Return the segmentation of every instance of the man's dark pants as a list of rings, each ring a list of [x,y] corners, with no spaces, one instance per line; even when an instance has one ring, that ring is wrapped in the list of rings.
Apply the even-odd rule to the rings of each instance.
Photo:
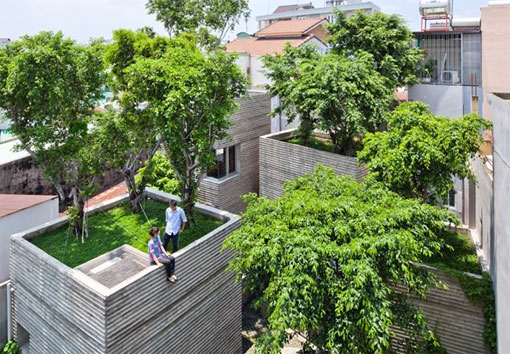
[[[172,241],[172,244],[173,248],[172,253],[173,253],[177,252],[178,248],[178,233],[176,234],[167,234],[165,231],[163,239],[163,245],[166,251],[167,250],[168,252],[168,248],[167,247],[171,238]]]

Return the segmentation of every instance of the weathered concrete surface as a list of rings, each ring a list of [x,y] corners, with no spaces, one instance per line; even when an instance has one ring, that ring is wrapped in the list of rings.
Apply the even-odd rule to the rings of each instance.
[[[498,95],[489,94],[489,103],[492,109],[493,131],[494,187],[493,194],[493,206],[494,210],[493,223],[494,227],[495,272],[496,276],[494,280],[495,284],[498,337],[498,353],[510,353],[510,263],[508,258],[510,253],[510,220],[509,216],[510,204],[510,189],[509,185],[510,175],[510,93]]]
[[[285,141],[293,136],[295,129],[285,131],[266,135],[259,138],[259,144],[260,156],[259,160],[260,186],[260,195],[272,198],[276,198],[281,196],[283,192],[283,186],[286,181],[290,181],[296,178],[313,172],[314,168],[319,164],[333,168],[336,174],[350,175],[359,180],[366,175],[366,169],[358,165],[357,158],[345,156],[312,148],[289,143]]]
[[[241,289],[239,284],[234,284],[234,275],[224,270],[232,254],[220,250],[225,237],[240,226],[240,219],[235,215],[213,208],[198,204],[197,211],[225,221],[222,226],[174,254],[176,261],[176,273],[180,279],[174,284],[167,283],[164,269],[152,265],[109,288],[78,270],[69,268],[30,243],[30,239],[68,222],[66,217],[13,236],[11,244],[11,278],[14,288],[14,337],[26,330],[30,339],[30,347],[40,353],[235,353],[241,352]],[[107,209],[127,200],[127,195],[92,207],[89,213]],[[146,193],[149,198],[165,201],[176,197],[148,188]],[[142,258],[147,256],[144,252],[137,251]]]
[[[239,145],[237,152],[239,156],[235,175],[220,179],[205,177],[201,184],[198,195],[201,202],[208,204],[220,209],[235,213],[244,212],[245,204],[240,197],[250,192],[259,193],[259,150],[258,137],[270,133],[271,123],[269,115],[271,108],[271,101],[269,93],[252,92],[247,96],[239,101],[240,106],[233,116],[233,125],[229,132],[230,138],[216,143],[214,148],[222,148],[234,145]]]

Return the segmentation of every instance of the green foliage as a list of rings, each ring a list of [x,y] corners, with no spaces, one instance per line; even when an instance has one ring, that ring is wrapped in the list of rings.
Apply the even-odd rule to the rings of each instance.
[[[426,259],[425,263],[436,268],[448,271],[455,270],[453,271],[468,272],[474,274],[482,274],[475,249],[469,236],[464,234],[449,231],[445,231],[441,236],[444,241],[444,247],[440,254],[435,255]]]
[[[295,137],[288,140],[286,141],[289,143],[293,144],[302,145],[319,150],[324,151],[330,152],[334,152],[334,147],[332,143],[328,140],[319,139],[313,136],[307,140],[306,146],[303,142],[299,137]]]
[[[307,333],[308,342],[316,346],[320,352],[381,353],[389,352],[392,335],[391,325],[398,325],[410,338],[407,344],[411,352],[424,352],[423,347],[437,348],[438,344],[423,315],[406,299],[406,295],[393,292],[393,284],[399,284],[421,295],[435,282],[432,275],[414,264],[440,252],[443,247],[444,222],[455,222],[457,218],[446,210],[411,199],[404,199],[376,184],[359,183],[348,177],[335,175],[332,169],[320,167],[313,173],[286,184],[283,197],[275,200],[248,195],[245,200],[249,205],[243,217],[243,226],[226,239],[224,247],[234,251],[234,257],[228,268],[236,273],[237,280],[243,279],[245,290],[258,294],[258,303],[268,303],[269,332],[259,342],[259,353],[278,353],[289,338],[285,331],[290,328]]]
[[[2,348],[0,353],[3,354],[21,354],[21,350],[17,342],[10,340],[12,341],[8,341]]]
[[[114,249],[124,244],[128,244],[143,252],[147,252],[147,243],[150,237],[148,233],[151,226],[157,226],[163,231],[165,226],[164,216],[169,204],[152,201],[141,203],[148,217],[149,223],[143,213],[132,213],[128,203],[101,213],[86,218],[89,225],[89,237],[83,245],[73,238],[68,238],[67,231],[68,227],[64,226],[48,234],[38,236],[32,241],[36,246],[65,264],[73,268]],[[186,227],[179,239],[179,245],[181,249],[192,242],[207,234],[221,225],[221,221],[197,213],[195,214],[196,224],[193,228]]]
[[[158,21],[162,22],[164,26],[171,36],[184,32],[194,33],[206,37],[208,33],[213,33],[217,35],[217,39],[214,41],[217,45],[229,31],[232,31],[242,18],[246,20],[250,13],[248,0],[148,0],[146,6],[150,14],[155,14]]]
[[[276,108],[273,114],[285,113],[291,122],[298,117],[300,118],[299,136],[306,145],[314,129],[317,128],[328,133],[335,148],[335,152],[353,156],[357,139],[367,131],[375,131],[383,121],[394,92],[387,88],[383,77],[374,69],[375,65],[372,55],[360,52],[356,57],[348,58],[341,55],[322,55],[311,47],[294,48],[288,44],[283,54],[265,56],[263,60],[265,66],[268,70],[267,74],[272,83],[267,86],[272,95],[280,98],[280,106]]]
[[[475,179],[474,175],[468,164],[469,159],[475,156],[482,141],[482,131],[491,125],[481,117],[473,114],[456,119],[433,115],[424,103],[416,102],[402,104],[392,113],[388,125],[388,131],[368,134],[363,141],[364,147],[358,154],[359,161],[365,163],[369,171],[369,177],[381,182],[389,189],[407,198],[421,198],[428,203],[441,203],[445,201],[448,193],[453,187],[453,177]]]
[[[171,165],[162,153],[158,152],[154,156],[150,163],[139,169],[136,179],[137,184],[141,183],[142,178],[145,177],[148,186],[152,187],[161,191],[172,194],[179,194],[181,187],[178,179],[172,169]]]
[[[34,161],[43,172],[46,178],[55,186],[62,202],[68,204],[68,194],[72,195],[73,205],[81,210],[85,199],[95,188],[95,176],[102,172],[97,157],[97,145],[96,137],[88,128],[94,114],[93,109],[101,96],[101,88],[105,81],[105,72],[102,59],[102,45],[100,41],[96,41],[87,46],[77,45],[73,40],[64,38],[62,33],[42,32],[34,36],[25,36],[10,45],[0,49],[0,107],[6,111],[11,123],[11,132],[21,140],[18,148],[27,150],[32,156]],[[71,185],[70,193],[61,186],[65,183]]]
[[[339,10],[336,14],[336,22],[330,24],[327,28],[331,35],[329,41],[333,53],[349,56],[357,56],[360,51],[370,53],[374,58],[376,70],[384,76],[388,87],[393,90],[399,87],[411,85],[417,82],[417,69],[423,57],[423,51],[412,46],[414,36],[410,29],[406,26],[403,18],[398,15],[390,15],[379,12],[369,15],[359,11],[353,16],[348,17]]]
[[[124,70],[127,83],[121,102],[122,107],[136,107],[142,103],[148,105],[143,111],[155,121],[155,132],[163,146],[163,150],[182,186],[181,194],[186,212],[191,215],[198,187],[207,167],[214,161],[214,143],[227,137],[231,121],[231,115],[237,106],[235,99],[246,93],[247,79],[236,63],[236,56],[227,54],[222,48],[216,54],[204,54],[189,37],[179,37],[172,41],[173,47],[161,58],[143,58],[137,60]]]

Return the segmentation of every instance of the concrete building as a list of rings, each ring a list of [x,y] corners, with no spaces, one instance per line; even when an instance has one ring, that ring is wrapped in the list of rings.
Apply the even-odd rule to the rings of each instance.
[[[283,21],[310,19],[325,18],[332,22],[335,18],[334,11],[337,9],[345,13],[349,16],[359,11],[369,14],[380,11],[379,7],[370,1],[354,0],[328,0],[325,7],[315,9],[311,3],[299,5],[292,5],[280,6],[271,14],[256,17],[259,26],[259,30],[261,30],[276,22]]]
[[[12,42],[11,41],[9,38],[0,38],[0,48]]]
[[[267,134],[271,131],[271,121],[269,116],[271,108],[271,101],[269,93],[250,91],[248,96],[239,101],[240,106],[233,116],[233,125],[229,130],[229,139],[215,143],[217,162],[209,170],[201,183],[198,195],[201,201],[223,210],[236,213],[244,211],[245,205],[241,198],[245,194],[252,192],[259,193],[259,150],[258,137]]]
[[[235,52],[239,54],[238,64],[248,75],[251,81],[252,87],[258,88],[262,88],[269,82],[264,73],[263,64],[261,60],[263,55],[270,54],[282,53],[286,44],[289,43],[293,46],[298,47],[306,45],[314,45],[320,52],[325,52],[327,48],[326,40],[328,35],[323,26],[328,22],[325,18],[314,18],[316,19],[297,20],[293,20],[275,23],[257,32],[251,37],[238,38],[226,45],[227,52]]]
[[[7,341],[7,315],[8,298],[7,294],[10,275],[9,270],[9,259],[10,237],[11,235],[48,222],[58,217],[58,199],[56,196],[0,194],[0,347]]]
[[[499,94],[488,94],[488,101],[492,114],[494,139],[493,144],[493,155],[494,161],[492,215],[493,231],[491,238],[492,270],[496,296],[496,307],[498,338],[498,353],[510,353],[510,318],[510,263],[507,258],[510,253],[510,220],[508,213],[510,206],[510,190],[509,186],[510,174],[510,93]]]
[[[165,273],[162,268],[149,265],[146,253],[124,245],[75,268],[66,266],[31,243],[30,239],[68,223],[66,216],[11,237],[11,280],[13,288],[13,336],[21,345],[35,353],[120,353],[240,353],[242,349],[241,326],[241,283],[234,284],[234,273],[224,271],[232,256],[232,252],[220,252],[224,239],[240,226],[240,219],[235,215],[197,203],[197,211],[223,221],[221,226],[174,254],[179,281],[174,284],[165,281]],[[90,208],[88,214],[111,208],[128,200],[127,194]],[[145,193],[151,199],[166,202],[177,197],[148,188]]]
[[[484,96],[491,92],[510,92],[510,70],[509,66],[510,60],[510,34],[508,22],[510,18],[510,2],[498,2],[490,1],[489,6],[481,9],[481,25],[483,49],[482,52],[482,63],[483,73],[482,80]],[[483,111],[485,119],[492,119],[491,107],[486,99],[483,105]]]

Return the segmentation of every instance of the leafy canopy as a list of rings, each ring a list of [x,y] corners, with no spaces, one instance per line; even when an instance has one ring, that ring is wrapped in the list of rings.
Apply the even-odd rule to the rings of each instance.
[[[146,6],[150,14],[155,14],[157,20],[162,22],[164,26],[171,36],[184,32],[200,34],[204,37],[208,37],[208,34],[213,33],[217,35],[217,45],[229,31],[233,30],[239,22],[241,18],[247,19],[250,13],[248,0],[148,0]]]
[[[141,102],[146,104],[145,113],[154,119],[156,132],[163,146],[167,157],[181,183],[183,201],[188,215],[191,215],[198,187],[207,167],[214,161],[215,155],[213,147],[215,142],[226,138],[231,124],[231,115],[237,106],[236,99],[245,93],[247,85],[246,77],[236,64],[236,56],[227,54],[222,48],[216,54],[204,54],[189,36],[178,36],[162,58],[140,58],[125,69],[126,89],[122,96],[121,103],[123,107],[137,107]]]
[[[306,145],[315,127],[329,134],[336,152],[348,155],[355,155],[356,139],[367,131],[373,131],[383,122],[385,114],[389,106],[393,92],[386,87],[384,79],[374,68],[375,64],[372,56],[367,53],[360,53],[355,57],[348,58],[337,54],[321,55],[311,46],[297,48],[287,45],[283,54],[268,55],[263,58],[271,84],[267,86],[273,96],[279,96],[280,106],[276,108],[273,114],[285,113],[291,121],[300,117],[299,135]]]
[[[468,163],[470,158],[474,157],[477,152],[482,141],[482,131],[491,125],[481,117],[473,114],[456,119],[433,115],[425,104],[418,102],[404,103],[397,107],[391,115],[388,124],[388,131],[369,134],[365,137],[363,150],[358,153],[359,162],[364,162],[369,171],[369,177],[381,182],[389,189],[407,198],[421,198],[428,202],[435,203],[444,201],[448,192],[453,188],[453,176],[474,179],[474,175]]]
[[[329,43],[332,47],[332,53],[355,57],[360,50],[372,54],[374,58],[376,70],[384,76],[388,87],[393,89],[404,86],[411,85],[417,82],[417,68],[423,57],[423,53],[419,48],[411,47],[414,39],[412,32],[406,25],[402,17],[394,14],[390,15],[379,12],[369,15],[362,12],[358,12],[349,18],[339,10],[336,14],[336,22],[329,24],[327,28],[330,33]]]
[[[105,82],[105,73],[102,57],[102,46],[100,42],[94,42],[87,46],[77,45],[73,40],[64,38],[63,33],[42,32],[34,36],[23,36],[21,40],[0,49],[0,107],[6,111],[11,124],[10,129],[20,142],[17,148],[27,150],[46,177],[55,187],[63,205],[69,205],[69,194],[78,217],[75,226],[75,234],[82,232],[80,224],[83,213],[84,199],[95,190],[95,177],[101,173],[101,167],[97,157],[98,146],[95,132],[88,127],[95,115],[93,109],[101,96],[101,88]]]
[[[388,353],[393,332],[390,326],[398,326],[410,336],[409,349],[416,352],[432,352],[437,343],[422,314],[408,302],[405,294],[395,292],[395,283],[421,295],[434,282],[432,276],[414,263],[439,252],[443,243],[440,235],[445,231],[443,222],[457,220],[448,211],[410,199],[404,199],[377,184],[369,185],[357,182],[348,177],[335,175],[332,169],[319,167],[313,173],[286,184],[283,197],[275,200],[248,195],[246,199],[248,206],[243,218],[243,225],[226,239],[223,247],[235,251],[229,267],[243,283],[246,290],[258,294],[258,304],[267,303],[269,330],[258,344],[260,353],[278,353],[289,338],[286,329],[300,330],[307,335],[308,345],[314,345],[319,352],[344,353]],[[425,338],[427,343],[423,343],[419,338]],[[426,350],[421,346],[430,345]]]

